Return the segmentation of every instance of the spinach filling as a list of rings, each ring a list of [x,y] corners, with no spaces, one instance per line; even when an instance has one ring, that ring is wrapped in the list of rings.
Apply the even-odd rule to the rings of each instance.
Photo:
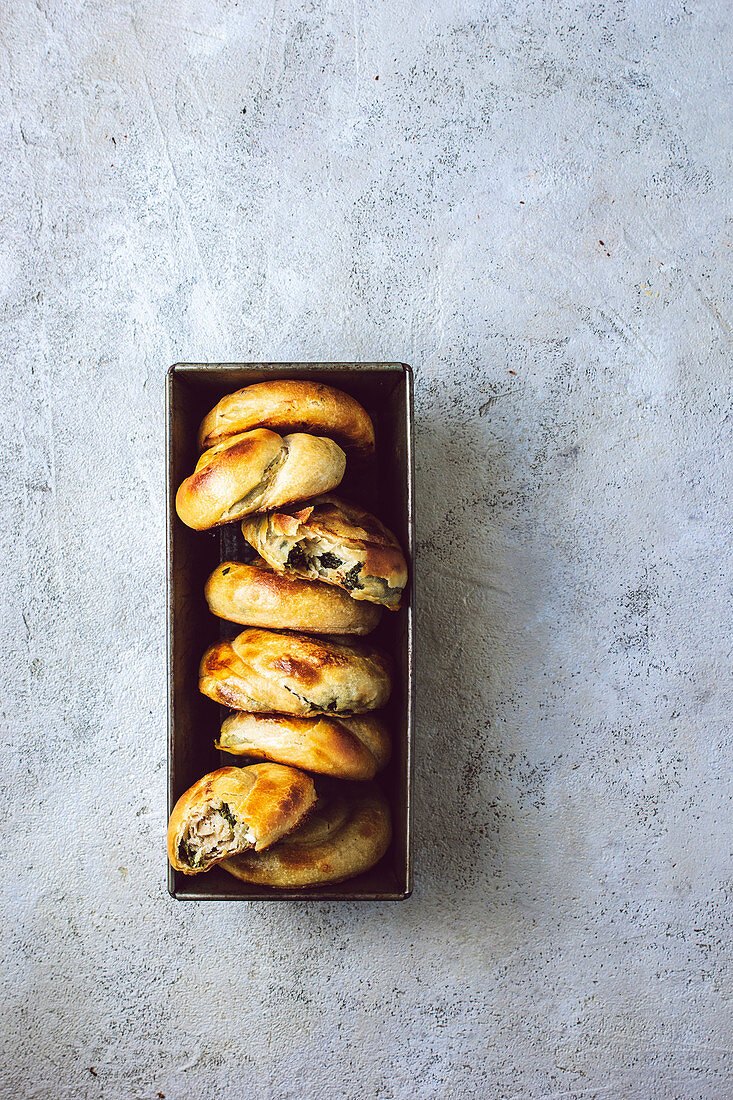
[[[331,552],[327,552],[320,555],[320,562],[323,567],[327,569],[337,569],[344,562]]]
[[[299,545],[294,545],[290,551],[286,563],[286,567],[298,568],[303,569],[308,569],[309,565],[309,560]]]
[[[311,700],[304,696],[299,694],[285,684],[282,685],[288,692],[307,705],[310,709],[319,713],[332,713],[337,711],[339,705],[337,700],[332,700],[322,706],[317,705]]]
[[[223,803],[218,807],[218,811],[221,815],[228,823],[233,830],[237,824],[237,819],[236,819],[227,803]]]
[[[357,579],[362,567],[358,562],[342,579],[341,584],[349,591],[362,588],[363,587]]]
[[[178,852],[179,859],[191,868],[195,867],[197,862],[196,853],[191,848],[185,840],[181,840],[179,845]]]

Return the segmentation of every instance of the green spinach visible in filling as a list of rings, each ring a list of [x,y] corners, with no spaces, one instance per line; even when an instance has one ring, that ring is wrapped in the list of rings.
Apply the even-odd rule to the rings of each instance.
[[[304,569],[308,569],[309,565],[309,560],[299,545],[294,545],[290,551],[286,563],[287,567]]]
[[[237,824],[237,820],[231,810],[229,805],[226,803],[222,803],[218,808],[218,812],[223,816],[233,830]]]
[[[344,562],[331,552],[327,552],[320,555],[320,562],[323,567],[327,569],[337,569]]]
[[[362,567],[358,562],[342,579],[341,584],[349,591],[363,587],[357,579]]]
[[[181,840],[179,846],[178,853],[180,861],[192,868],[196,866],[196,853],[191,848],[185,840]]]

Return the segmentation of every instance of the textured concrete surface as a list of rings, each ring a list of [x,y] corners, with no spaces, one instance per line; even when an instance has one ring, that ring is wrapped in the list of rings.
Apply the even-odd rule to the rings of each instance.
[[[732,1096],[730,990],[729,638],[730,514],[726,495],[729,392],[728,102],[723,69],[732,52],[727,3],[710,0],[414,2],[307,0],[98,2],[6,0],[0,23],[2,393],[5,445],[3,491],[3,973],[0,1088],[2,1098],[530,1098],[724,1099]],[[420,685],[416,894],[405,904],[182,905],[170,900],[164,886],[164,738],[163,373],[173,360],[405,359],[416,369],[420,535]]]

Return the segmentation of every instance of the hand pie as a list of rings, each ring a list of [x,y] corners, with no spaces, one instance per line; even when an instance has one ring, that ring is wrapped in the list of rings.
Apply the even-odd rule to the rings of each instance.
[[[330,386],[312,381],[273,379],[248,386],[223,398],[205,418],[199,429],[199,445],[201,449],[211,447],[232,436],[259,427],[271,429],[279,433],[306,432],[313,435],[330,437],[346,448],[350,448],[355,457],[368,457],[374,452],[374,429],[370,416],[352,396]]]
[[[255,714],[236,711],[224,720],[216,747],[231,754],[272,760],[313,772],[351,780],[369,780],[387,763],[391,751],[385,723],[375,714],[335,717],[297,717],[279,714]]]
[[[332,440],[299,433],[283,437],[265,428],[231,436],[202,454],[193,473],[183,481],[176,494],[176,510],[182,522],[197,530],[204,530],[237,520],[257,511],[312,497],[338,485],[345,473],[346,457],[341,448]]]
[[[324,713],[361,714],[384,706],[390,694],[391,680],[388,658],[373,647],[301,634],[248,628],[232,640],[217,643],[206,652],[200,664],[199,685],[201,692],[217,702],[238,710],[257,713],[274,712],[305,716]]]
[[[391,838],[391,825],[388,807],[383,795],[372,785],[366,785],[363,791],[345,794],[340,791],[319,798],[311,815],[300,827],[265,852],[259,853],[248,852],[226,859],[222,864],[223,869],[244,882],[276,888],[293,889],[339,882],[363,873],[376,864],[386,852]]]
[[[244,537],[274,570],[338,586],[349,592],[353,599],[376,603],[393,610],[398,609],[407,574],[405,558],[395,537],[380,521],[357,505],[348,503],[335,496],[325,495],[305,503],[246,518],[242,524]]]
[[[267,563],[260,559],[249,565],[227,560],[212,572],[205,585],[205,596],[211,612],[221,618],[240,624],[267,628],[301,630],[313,633],[366,635],[377,625],[382,611],[375,605],[356,601],[339,588],[273,571]]]
[[[167,836],[168,857],[172,866],[188,876],[206,871],[226,857],[252,849],[259,851],[274,843],[297,825],[316,801],[313,780],[303,773],[280,764],[264,763],[243,768],[225,767],[204,776],[179,798],[170,817]]]

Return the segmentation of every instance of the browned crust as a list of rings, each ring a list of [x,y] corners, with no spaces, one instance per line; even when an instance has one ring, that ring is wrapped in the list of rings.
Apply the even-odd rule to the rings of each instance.
[[[361,507],[332,494],[322,494],[304,507],[300,504],[274,510],[263,516],[252,516],[243,521],[242,530],[245,537],[260,554],[267,555],[270,564],[276,565],[268,550],[268,541],[281,535],[291,538],[326,538],[363,561],[363,575],[381,578],[393,589],[402,589],[407,582],[407,564],[397,538],[381,521]],[[383,604],[396,611],[400,601],[393,601]],[[357,600],[371,599],[355,591],[352,596]],[[323,577],[322,582],[338,586],[338,581]]]
[[[300,681],[304,688],[311,687],[320,682],[325,668],[334,663],[327,657],[312,662],[300,660],[289,656],[275,658],[271,662],[271,667],[277,671],[282,672],[288,676]]]
[[[230,445],[215,452],[213,448],[201,456],[194,472],[181,483],[176,495],[176,510],[180,519],[189,526],[198,530],[208,529],[232,521],[222,516],[234,503],[256,488],[261,482],[271,464],[276,461],[282,451],[282,439],[277,433],[262,429],[232,440]]]
[[[396,550],[401,554],[401,548],[395,535],[377,518],[359,505],[330,493],[321,495],[304,506],[300,504],[277,510],[270,517],[273,529],[284,534],[293,534],[297,531],[306,529],[313,535],[333,538],[354,549],[369,551],[384,550]]]
[[[244,768],[224,767],[202,777],[180,796],[170,817],[167,834],[167,848],[169,861],[174,868],[188,875],[200,873],[182,862],[178,856],[178,846],[189,817],[211,802],[227,802],[234,814],[241,818],[255,831],[255,850],[262,850],[279,839],[301,822],[315,802],[315,789],[311,778],[297,769],[276,763],[265,762]]]
[[[300,380],[274,379],[248,386],[224,397],[205,417],[199,429],[198,442],[201,449],[209,447],[232,435],[258,427],[270,428],[282,434],[301,432],[327,436],[352,449],[354,456],[366,459],[374,452],[374,429],[371,419],[359,402],[344,392],[322,383]]]
[[[344,451],[332,440],[298,432],[284,437],[267,429],[259,428],[232,436],[208,450],[201,456],[193,473],[182,482],[176,494],[176,510],[180,519],[194,530],[205,530],[238,520],[254,512],[285,505],[315,496],[337,486],[344,475],[346,460]]]
[[[355,601],[344,590],[322,583],[274,572],[263,560],[251,565],[228,561],[216,567],[206,582],[205,594],[210,610],[217,616],[242,625],[330,634],[346,634],[365,635],[371,632],[380,620],[381,612],[377,605]]]
[[[352,780],[369,780],[387,763],[390,753],[390,742],[385,723],[378,714],[337,718],[324,716],[312,717],[296,717],[278,714],[266,715],[237,712],[225,719],[216,747],[231,754],[271,760],[317,773]],[[232,737],[239,737],[240,745],[231,746]]]
[[[245,853],[222,862],[221,866],[236,878],[249,883],[283,889],[298,889],[316,885],[341,882],[369,870],[386,853],[391,837],[391,824],[388,806],[382,794],[372,786],[364,792],[352,796],[334,795],[323,805],[320,799],[307,821],[290,835],[261,854]]]
[[[391,685],[390,663],[386,655],[370,646],[350,644],[330,638],[318,638],[303,634],[248,628],[231,642],[223,641],[211,646],[203,656],[200,667],[199,684],[201,692],[216,701],[237,709],[255,713],[277,712],[302,716],[316,715],[328,711],[338,714],[361,714],[384,706],[389,696]]]

